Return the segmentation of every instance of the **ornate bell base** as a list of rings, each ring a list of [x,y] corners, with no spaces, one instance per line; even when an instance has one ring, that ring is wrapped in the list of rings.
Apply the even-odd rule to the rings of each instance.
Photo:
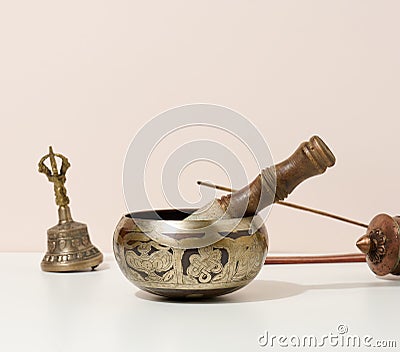
[[[86,225],[75,221],[68,221],[70,222],[61,223],[51,228],[47,231],[48,237],[48,249],[41,263],[41,270],[49,272],[59,272],[80,271],[98,266],[103,260],[103,254],[91,243]]]
[[[46,255],[43,259],[41,263],[41,270],[48,272],[61,272],[82,271],[90,268],[94,270],[103,260],[103,256],[100,252],[99,255],[92,259],[74,263],[50,263],[46,261]]]

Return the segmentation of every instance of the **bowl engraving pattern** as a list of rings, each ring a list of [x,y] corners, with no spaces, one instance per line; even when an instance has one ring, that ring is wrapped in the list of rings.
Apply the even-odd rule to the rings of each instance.
[[[188,249],[174,248],[155,242],[143,233],[134,231],[121,235],[117,233],[114,243],[114,250],[117,261],[121,269],[128,278],[142,288],[179,288],[202,289],[241,286],[246,284],[256,276],[263,264],[263,259],[267,249],[267,240],[264,234],[258,231],[252,234],[238,236],[234,232],[211,245],[195,249]]]
[[[193,278],[197,278],[200,283],[206,283],[212,281],[212,274],[217,274],[221,272],[223,268],[221,261],[222,257],[222,252],[218,249],[214,249],[210,246],[205,247],[198,249],[198,254],[192,254],[189,258],[190,265],[187,269],[187,273],[189,277]]]

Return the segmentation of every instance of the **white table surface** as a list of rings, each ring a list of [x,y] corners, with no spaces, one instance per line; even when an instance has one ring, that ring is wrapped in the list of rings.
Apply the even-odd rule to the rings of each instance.
[[[322,341],[323,335],[338,335],[339,324],[347,326],[348,332],[341,335],[372,336],[372,344],[377,340],[396,340],[398,348],[354,348],[359,351],[389,350],[397,352],[400,348],[400,281],[394,277],[381,279],[374,276],[365,263],[347,264],[277,265],[266,266],[252,283],[240,291],[213,300],[187,303],[170,301],[141,291],[128,282],[119,270],[111,254],[105,255],[105,262],[94,272],[59,274],[42,272],[39,265],[43,254],[37,253],[0,253],[1,282],[0,305],[0,351],[197,351],[237,351],[298,350],[354,350],[347,348],[340,348],[340,339],[337,347],[331,347],[325,340],[325,347],[312,349],[281,347],[274,341],[274,348],[260,346],[257,339],[268,331],[269,336],[285,335],[288,339],[295,334],[304,340],[304,335],[313,335]]]

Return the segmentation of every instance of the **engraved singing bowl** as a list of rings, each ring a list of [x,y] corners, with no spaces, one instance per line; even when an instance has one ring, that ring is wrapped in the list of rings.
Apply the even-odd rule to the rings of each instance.
[[[179,210],[169,210],[142,211],[124,215],[119,222],[114,233],[113,244],[114,253],[119,267],[128,280],[141,289],[154,294],[174,298],[197,298],[217,296],[229,293],[244,287],[254,279],[262,267],[268,251],[268,237],[266,229],[259,216],[245,217],[241,219],[222,219],[210,224],[207,229],[217,240],[209,245],[196,247],[196,243],[200,245],[204,231],[205,221],[199,220],[189,220],[181,221],[194,210],[183,209]],[[170,231],[176,229],[175,233]]]

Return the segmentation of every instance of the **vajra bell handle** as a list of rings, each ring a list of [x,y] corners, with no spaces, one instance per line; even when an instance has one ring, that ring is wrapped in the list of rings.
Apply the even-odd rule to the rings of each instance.
[[[65,187],[66,177],[66,173],[70,165],[67,158],[63,155],[54,153],[52,148],[50,145],[49,149],[49,153],[42,157],[38,165],[38,171],[46,175],[48,179],[53,185],[56,203],[59,207],[58,211],[59,215],[59,223],[63,223],[72,221],[70,210],[68,205],[69,203],[69,199],[67,195],[67,191]],[[56,157],[61,159],[62,163],[59,171],[57,163]],[[50,169],[45,163],[48,158],[50,165]]]

